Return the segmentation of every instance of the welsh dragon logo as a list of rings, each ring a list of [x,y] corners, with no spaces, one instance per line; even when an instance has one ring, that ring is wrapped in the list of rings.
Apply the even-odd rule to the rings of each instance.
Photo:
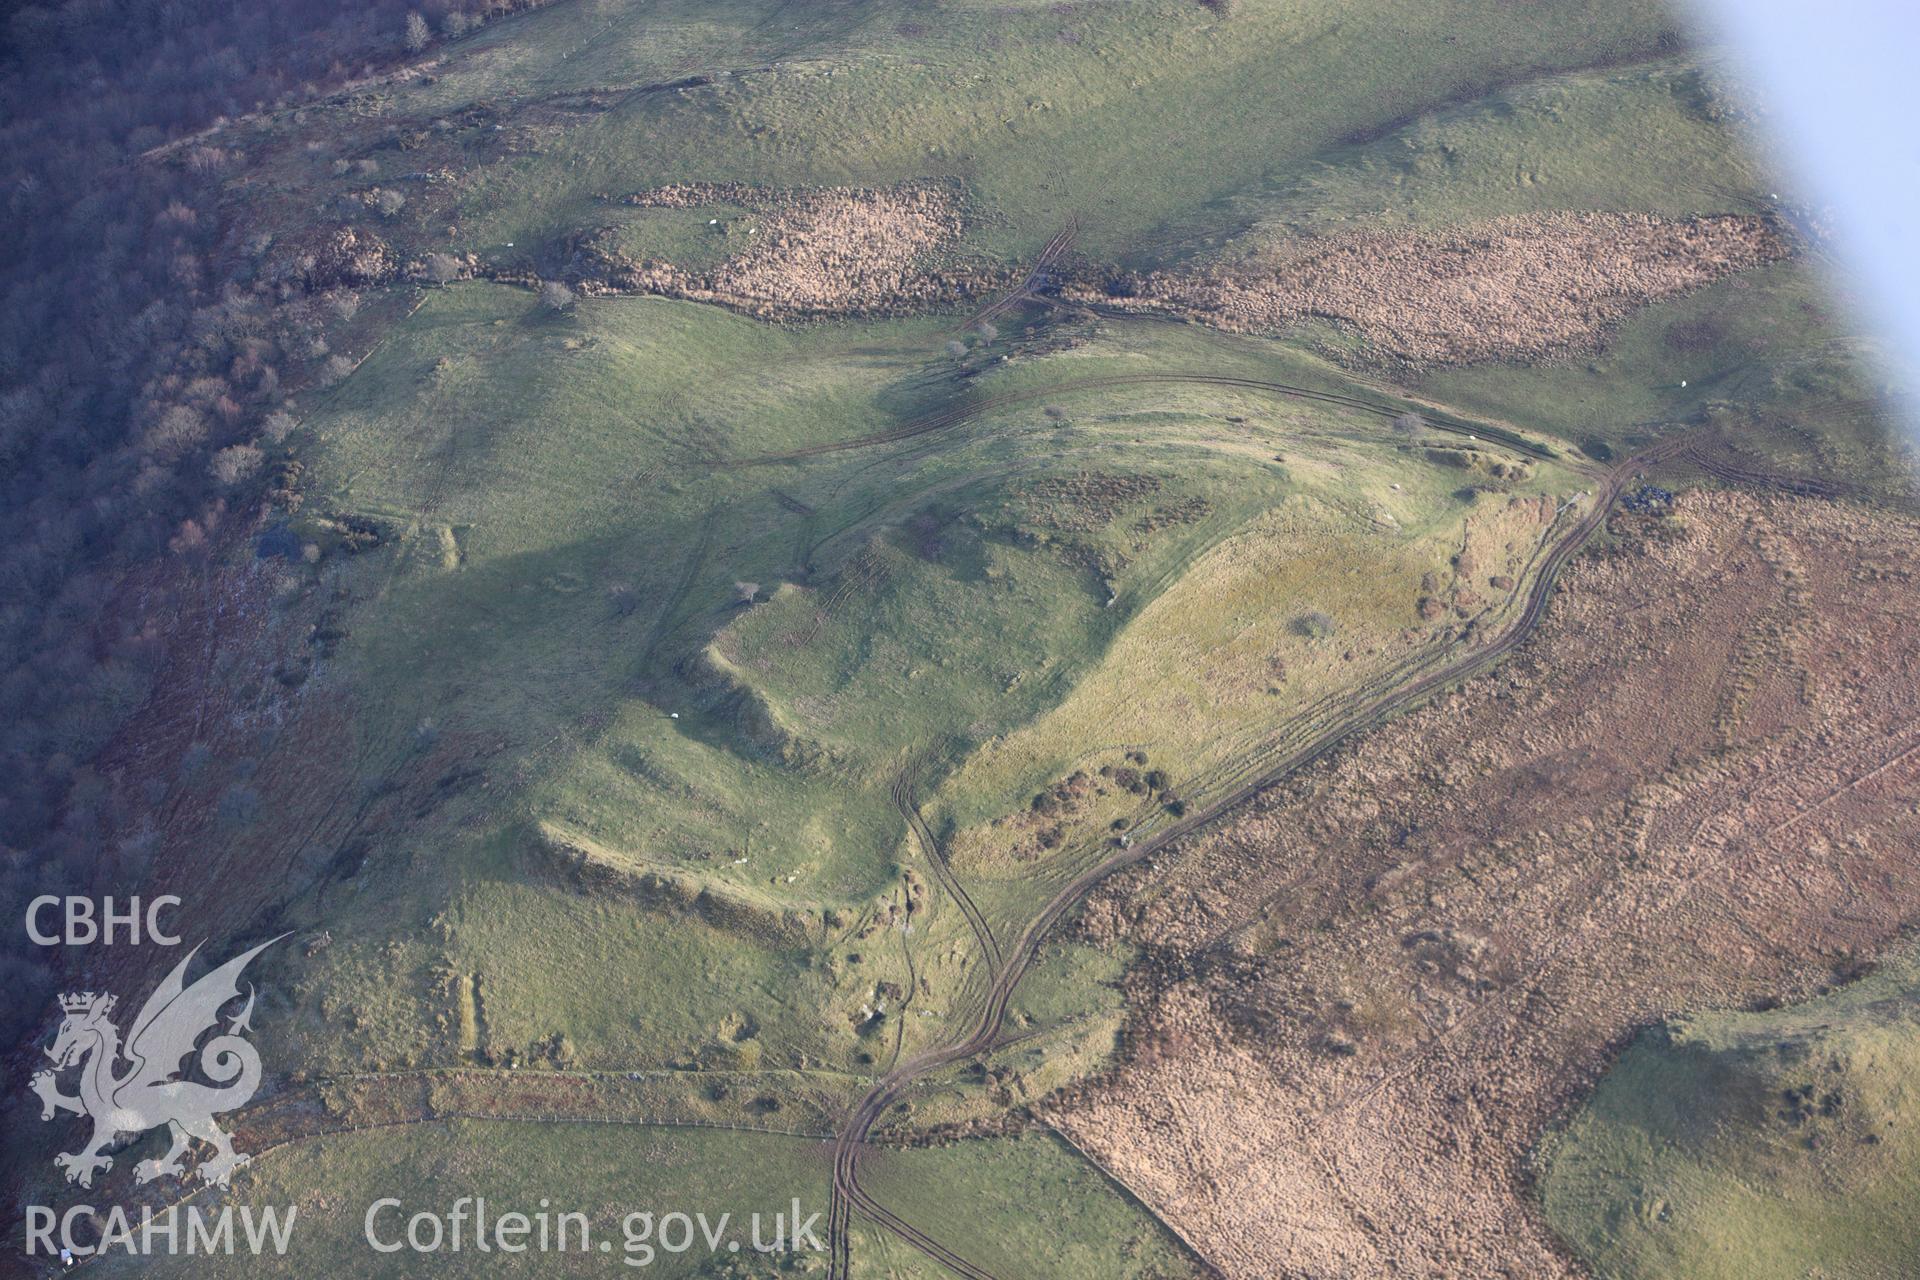
[[[64,1020],[47,1055],[56,1065],[35,1075],[30,1085],[43,1102],[43,1121],[65,1110],[93,1120],[92,1139],[79,1151],[55,1156],[68,1181],[90,1188],[95,1172],[110,1169],[113,1161],[101,1152],[123,1134],[140,1134],[165,1124],[171,1131],[171,1147],[162,1158],[141,1161],[135,1168],[136,1181],[144,1183],[164,1175],[180,1176],[190,1138],[212,1145],[215,1154],[199,1163],[197,1172],[205,1182],[223,1186],[250,1157],[234,1150],[231,1137],[216,1124],[213,1116],[239,1108],[251,1098],[262,1079],[259,1053],[240,1033],[249,1031],[254,998],[250,983],[244,1008],[229,1018],[226,1032],[209,1039],[199,1051],[199,1069],[215,1086],[178,1078],[201,1037],[219,1022],[221,1008],[239,997],[238,979],[247,964],[278,937],[236,957],[187,986],[183,974],[200,948],[195,947],[158,986],[135,1018],[124,1040],[110,1017],[117,1001],[113,995],[89,992],[61,996]],[[78,1095],[61,1093],[59,1075],[78,1066]]]

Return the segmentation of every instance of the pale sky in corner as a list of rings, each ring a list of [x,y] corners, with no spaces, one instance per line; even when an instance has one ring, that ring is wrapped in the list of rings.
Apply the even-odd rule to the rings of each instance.
[[[1829,249],[1853,275],[1860,297],[1875,313],[1859,316],[1856,323],[1886,337],[1891,366],[1920,371],[1920,64],[1920,0],[1697,0],[1708,31],[1724,40],[1767,110],[1765,121],[1802,201],[1826,212],[1834,235]]]

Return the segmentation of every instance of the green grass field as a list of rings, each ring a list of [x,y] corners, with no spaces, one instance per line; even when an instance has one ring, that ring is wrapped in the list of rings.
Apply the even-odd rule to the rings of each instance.
[[[1047,1259],[1047,1275],[1166,1280],[1200,1274],[1184,1247],[1145,1210],[1050,1133],[1007,1139],[973,1140],[938,1147],[874,1153],[868,1183],[889,1204],[938,1240],[965,1247],[968,1257],[997,1274],[1023,1274],[1035,1257]],[[864,1276],[931,1276],[946,1274],[896,1242],[872,1249]]]
[[[1080,7],[1067,12],[1045,1],[950,3],[931,17],[910,5],[831,2],[796,7],[767,0],[597,0],[545,7],[446,46],[431,78],[365,90],[348,107],[414,127],[433,121],[474,166],[451,207],[463,239],[497,262],[550,262],[573,229],[614,222],[601,198],[675,181],[736,181],[777,186],[892,183],[930,177],[960,179],[979,215],[970,247],[995,259],[1027,256],[1071,216],[1081,219],[1086,252],[1140,266],[1189,251],[1197,237],[1242,231],[1231,202],[1344,142],[1502,83],[1603,62],[1655,56],[1674,31],[1662,5],[1581,3],[1514,13],[1456,1],[1412,9],[1377,0],[1358,5],[1242,0],[1225,19],[1188,0]],[[367,149],[384,163],[407,164],[379,137]]]
[[[94,1264],[105,1275],[189,1276],[351,1274],[384,1280],[449,1273],[483,1276],[643,1274],[716,1277],[825,1274],[826,1259],[797,1228],[812,1221],[814,1236],[824,1243],[829,1164],[827,1143],[775,1134],[603,1124],[449,1121],[327,1137],[268,1153],[239,1175],[230,1196],[198,1196],[186,1203],[210,1215],[222,1206],[295,1215],[286,1254],[139,1258],[111,1251]],[[963,1243],[996,1268],[1017,1268],[1023,1258],[1047,1257],[1050,1274],[1096,1280],[1125,1276],[1166,1280],[1198,1274],[1189,1254],[1150,1214],[1054,1136],[1039,1135],[872,1153],[873,1185],[937,1236]],[[855,1233],[859,1276],[935,1276],[922,1256],[862,1223]],[[477,1248],[474,1200],[484,1200],[487,1222],[521,1213],[530,1223],[524,1254]],[[423,1211],[439,1219],[439,1250],[374,1248],[408,1243],[409,1220]],[[457,1252],[450,1220],[463,1198],[469,1198]],[[762,1254],[753,1245],[778,1239],[790,1246]],[[550,1248],[536,1249],[544,1213]],[[667,1218],[677,1213],[693,1219],[692,1230]],[[418,1240],[431,1241],[434,1227],[422,1224]]]
[[[769,1245],[793,1230],[792,1204],[799,1199],[801,1224],[818,1212],[824,1225],[829,1169],[819,1141],[764,1134],[612,1125],[454,1121],[324,1138],[263,1157],[242,1174],[226,1204],[295,1211],[291,1243],[284,1256],[214,1255],[143,1258],[134,1263],[110,1254],[96,1264],[104,1274],[167,1276],[352,1275],[391,1280],[419,1276],[600,1276],[626,1274],[717,1277],[824,1274],[825,1260],[803,1237],[798,1248],[756,1253],[753,1215],[761,1214],[759,1242]],[[517,1212],[529,1220],[524,1253],[477,1250],[472,1206],[456,1253],[450,1217],[463,1197],[484,1198],[489,1222]],[[377,1212],[372,1237],[384,1246],[406,1244],[410,1218],[424,1211],[442,1220],[439,1251],[377,1249],[368,1242],[367,1213],[383,1198],[402,1202]],[[664,1222],[671,1214],[698,1215],[684,1249],[681,1224]],[[585,1228],[571,1221],[562,1234],[561,1214],[584,1215]],[[544,1212],[550,1248],[537,1249]],[[212,1196],[191,1203],[215,1212]],[[422,1225],[419,1241],[434,1239]]]
[[[906,768],[961,865],[987,878],[991,914],[1011,930],[1050,882],[1048,846],[1094,844],[1116,822],[1152,825],[1175,790],[1198,803],[1216,775],[1307,704],[1446,638],[1415,606],[1466,538],[1490,573],[1524,576],[1544,529],[1519,500],[1568,492],[1576,477],[1537,462],[1502,479],[1391,432],[1383,418],[1265,392],[1182,384],[1094,386],[1101,378],[1201,371],[1336,388],[1343,378],[1319,360],[1271,344],[1142,320],[1089,326],[1066,351],[1003,340],[1012,360],[957,387],[933,320],[776,328],[691,304],[638,298],[586,303],[564,319],[537,312],[522,291],[473,283],[435,293],[306,420],[315,497],[304,518],[313,538],[349,518],[386,531],[379,552],[322,561],[337,590],[364,601],[335,660],[357,696],[366,740],[472,743],[488,759],[485,799],[464,794],[419,824],[411,862],[375,868],[354,919],[374,948],[407,917],[430,923],[430,945],[405,930],[406,961],[370,958],[358,938],[321,956],[312,986],[365,1021],[364,1038],[330,1036],[307,1052],[356,1066],[443,1059],[450,1043],[404,1050],[415,1003],[384,993],[423,970],[480,975],[490,1056],[565,1031],[590,1065],[637,1066],[692,1060],[732,1020],[759,1025],[764,1049],[784,1065],[874,1066],[861,1010],[916,965],[937,1018],[972,980],[952,907],[928,898],[890,789]],[[596,871],[726,906],[731,915],[656,909],[630,895],[577,893],[554,884],[555,847],[588,854]],[[1036,829],[1029,801],[1040,790],[1150,752],[1163,784],[1130,790],[1115,781]],[[945,395],[980,412],[927,436],[749,466],[741,461],[896,429]],[[640,973],[684,993],[671,1009],[642,1011],[621,976]],[[1025,832],[1024,855],[993,852],[1008,822]],[[896,928],[912,896],[921,933]]]
[[[1713,57],[1690,54],[1611,68],[1537,77],[1421,116],[1396,129],[1326,147],[1304,161],[1274,168],[1263,186],[1236,197],[1232,205],[1257,234],[1333,233],[1352,227],[1438,227],[1498,216],[1559,211],[1636,209],[1676,217],[1719,212],[1759,212],[1777,204],[1778,180],[1744,139],[1731,141],[1752,116]]]
[[[1545,1147],[1542,1187],[1549,1221],[1600,1276],[1684,1280],[1818,1276],[1857,1280],[1906,1274],[1920,1239],[1912,1213],[1920,1198],[1920,1146],[1915,1139],[1916,1071],[1920,1069],[1920,964],[1907,955],[1826,997],[1764,1013],[1713,1014],[1684,1019],[1643,1034],[1604,1078],[1593,1096]]]

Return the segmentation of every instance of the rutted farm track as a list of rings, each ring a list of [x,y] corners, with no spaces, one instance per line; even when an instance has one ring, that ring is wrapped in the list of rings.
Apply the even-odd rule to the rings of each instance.
[[[850,1276],[850,1223],[855,1209],[953,1271],[969,1278],[993,1274],[890,1210],[861,1184],[861,1157],[879,1120],[918,1080],[1009,1043],[1003,1027],[1011,1000],[1047,937],[1068,913],[1111,877],[1217,822],[1256,795],[1444,689],[1486,671],[1529,635],[1538,623],[1560,571],[1603,524],[1623,493],[1646,469],[1668,461],[1691,462],[1719,477],[1799,495],[1808,491],[1804,478],[1705,465],[1692,435],[1675,435],[1603,472],[1578,466],[1601,482],[1585,509],[1535,559],[1530,585],[1500,632],[1448,662],[1440,651],[1420,654],[1344,697],[1324,699],[1269,739],[1256,764],[1229,771],[1212,789],[1226,791],[1184,818],[1114,853],[1102,846],[1063,852],[1063,859],[1076,853],[1090,865],[1061,886],[1010,943],[1000,941],[944,859],[938,840],[919,814],[913,791],[926,759],[904,769],[893,785],[893,798],[940,885],[957,903],[992,975],[971,1027],[961,1038],[898,1062],[860,1099],[836,1133],[768,1127],[767,1131],[834,1141],[830,1236],[834,1276]],[[388,1115],[328,1116],[308,1090],[259,1103],[247,1125],[268,1139],[255,1149],[260,1155],[328,1134],[462,1118],[755,1129],[699,1119],[617,1114],[586,1099],[579,1106],[514,1104],[436,1107],[419,1098]],[[1359,399],[1231,377],[1168,374],[1104,379],[1001,398],[991,404],[1041,399],[1071,389],[1159,383],[1207,383],[1330,400],[1389,419],[1397,411]],[[1432,429],[1488,438],[1536,457],[1556,456],[1531,441],[1433,415]],[[990,407],[985,402],[917,426],[911,436],[958,424]],[[878,437],[827,448],[883,443]],[[546,1073],[520,1073],[523,1086]]]
[[[1099,949],[1122,939],[1151,956],[1130,978],[1128,1049],[1114,1074],[1048,1105],[1045,1114],[1179,1228],[1225,1275],[1340,1274],[1585,1275],[1537,1196],[1548,1128],[1642,1028],[1706,1011],[1802,999],[1904,943],[1917,916],[1914,693],[1920,648],[1909,617],[1868,584],[1911,582],[1920,568],[1920,527],[1908,516],[1801,497],[1696,489],[1679,495],[1671,515],[1621,513],[1618,542],[1581,562],[1538,632],[1493,678],[1470,682],[1273,790],[1170,856],[1103,885],[1078,921],[1077,942]],[[1699,1211],[1680,1189],[1675,1215]]]
[[[882,1115],[920,1079],[1009,1043],[1003,1028],[1011,1000],[1045,940],[1065,916],[1109,878],[1208,826],[1359,734],[1368,732],[1449,686],[1484,672],[1519,644],[1537,625],[1561,569],[1602,526],[1621,496],[1644,470],[1667,461],[1689,461],[1727,480],[1771,486],[1794,495],[1808,491],[1803,478],[1705,466],[1692,435],[1675,435],[1603,472],[1512,433],[1427,413],[1429,429],[1480,438],[1539,458],[1552,458],[1600,481],[1583,511],[1563,519],[1566,528],[1537,554],[1523,598],[1516,600],[1502,629],[1448,662],[1438,648],[1414,656],[1348,695],[1323,699],[1266,740],[1263,749],[1199,790],[1217,794],[1186,817],[1113,853],[1103,845],[1062,852],[1089,864],[1057,890],[1010,943],[998,938],[951,869],[934,834],[919,814],[913,791],[927,760],[908,766],[893,783],[893,798],[934,875],[964,916],[992,976],[969,1031],[957,1040],[898,1062],[860,1099],[839,1131],[767,1129],[834,1142],[830,1237],[834,1276],[848,1277],[851,1213],[856,1209],[961,1276],[990,1277],[991,1273],[887,1208],[860,1183],[860,1160]],[[688,1127],[748,1128],[689,1118],[613,1114],[607,1107],[514,1105],[437,1108],[421,1102],[385,1116],[328,1117],[305,1090],[261,1103],[259,1119],[267,1132],[282,1130],[257,1149],[261,1154],[327,1134],[461,1118]],[[1197,374],[1149,374],[1100,379],[1000,397],[922,420],[901,431],[799,451],[798,456],[887,443],[961,424],[993,407],[1108,386],[1188,383],[1234,387],[1325,401],[1389,419],[1405,411],[1354,397],[1229,376]],[[762,457],[724,467],[773,461]],[[525,1084],[543,1073],[522,1073]]]
[[[1677,436],[1623,461],[1604,474],[1603,486],[1584,514],[1546,551],[1520,613],[1495,637],[1455,661],[1431,663],[1423,673],[1407,673],[1403,684],[1382,692],[1364,690],[1347,698],[1332,722],[1224,796],[1188,816],[1090,866],[1055,893],[1028,924],[997,966],[984,1006],[968,1034],[950,1044],[918,1054],[884,1075],[858,1104],[836,1142],[830,1223],[833,1275],[841,1280],[851,1275],[850,1226],[855,1208],[969,1280],[987,1280],[992,1274],[891,1212],[860,1184],[861,1153],[877,1121],[918,1079],[991,1050],[1000,1039],[1009,1003],[1045,938],[1065,915],[1106,879],[1212,822],[1358,734],[1370,730],[1452,684],[1485,671],[1524,639],[1540,619],[1560,569],[1602,525],[1633,477],[1649,466],[1681,453],[1687,438]],[[1221,383],[1294,393],[1298,389],[1220,378]],[[1215,381],[1194,375],[1167,377],[1168,381]],[[1393,416],[1365,402],[1340,397],[1356,406]],[[929,857],[938,862],[938,853],[929,846]],[[1544,452],[1524,441],[1536,456]]]

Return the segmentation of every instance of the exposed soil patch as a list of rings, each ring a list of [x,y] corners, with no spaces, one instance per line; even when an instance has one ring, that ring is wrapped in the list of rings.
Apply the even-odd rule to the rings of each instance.
[[[1156,274],[1102,292],[1080,286],[1068,296],[1130,310],[1168,310],[1223,329],[1275,333],[1312,318],[1331,320],[1354,330],[1384,359],[1415,364],[1460,363],[1507,358],[1550,358],[1593,347],[1610,327],[1635,309],[1787,255],[1790,247],[1772,224],[1761,218],[1733,215],[1676,220],[1638,213],[1560,213],[1530,217],[1511,217],[1438,232],[1361,233],[1293,244],[1260,260],[1195,275]]]
[[[766,316],[876,314],[899,312],[971,296],[997,278],[947,261],[964,223],[954,195],[937,186],[904,186],[886,189],[826,188],[776,192],[730,184],[681,184],[633,194],[624,203],[649,208],[695,208],[722,203],[763,213],[746,235],[746,246],[708,270],[695,271],[658,259],[635,261],[619,252],[608,232],[595,233],[580,248],[586,271],[605,280],[601,287],[714,302]]]
[[[1920,581],[1920,524],[1825,501],[1692,492],[1668,515],[1620,515],[1621,550],[1575,564],[1539,631],[1502,667],[1263,795],[1231,822],[1118,877],[1090,900],[1079,928],[1096,943],[1125,936],[1147,952],[1127,983],[1133,1008],[1126,1060],[1111,1079],[1055,1106],[1050,1116],[1230,1276],[1577,1275],[1535,1209],[1527,1161],[1547,1123],[1584,1090],[1636,1028],[1684,1011],[1807,995],[1920,920],[1920,632],[1911,626],[1913,585]]]

